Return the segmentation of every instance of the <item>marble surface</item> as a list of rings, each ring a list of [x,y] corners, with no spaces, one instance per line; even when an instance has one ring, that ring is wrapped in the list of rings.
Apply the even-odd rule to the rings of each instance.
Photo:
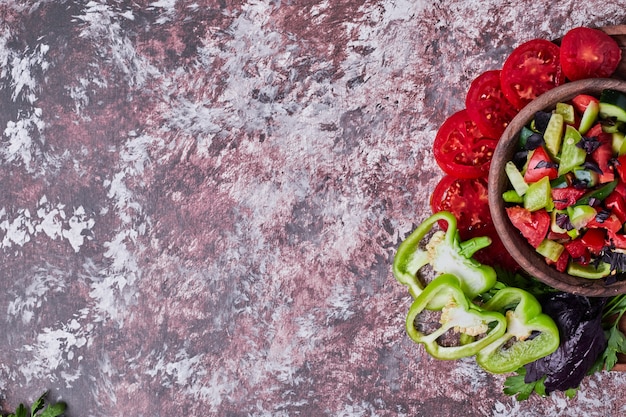
[[[484,70],[498,69],[514,46],[535,37],[554,39],[578,25],[602,26],[625,23],[624,1],[374,0],[45,1],[6,0],[0,3],[0,281],[1,340],[0,359],[0,405],[5,412],[49,389],[51,398],[68,402],[68,416],[346,416],[618,416],[626,413],[626,375],[602,372],[585,380],[575,400],[559,395],[520,403],[501,393],[504,377],[483,373],[472,360],[437,362],[409,340],[402,325],[411,298],[391,276],[390,265],[398,243],[430,212],[428,198],[442,174],[434,162],[431,148],[436,130],[446,117],[461,108],[470,81]]]

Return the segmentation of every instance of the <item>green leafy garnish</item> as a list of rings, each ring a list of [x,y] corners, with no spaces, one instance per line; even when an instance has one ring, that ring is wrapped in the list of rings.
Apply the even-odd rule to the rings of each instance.
[[[59,417],[66,411],[66,404],[63,402],[59,402],[45,406],[45,399],[48,393],[49,392],[45,392],[31,405],[30,412],[22,402],[17,408],[14,413],[8,415],[7,417]]]
[[[604,369],[611,370],[618,361],[618,354],[622,354],[626,353],[626,336],[619,328],[619,323],[626,310],[626,295],[619,295],[609,299],[603,311],[603,325],[607,341],[607,347],[594,365],[592,372],[600,371]]]
[[[522,401],[527,399],[534,393],[535,393],[542,397],[547,396],[544,384],[545,376],[537,381],[528,383],[525,382],[526,369],[522,367],[517,370],[515,375],[510,376],[505,380],[503,392],[507,395],[511,396],[515,396],[518,401]]]

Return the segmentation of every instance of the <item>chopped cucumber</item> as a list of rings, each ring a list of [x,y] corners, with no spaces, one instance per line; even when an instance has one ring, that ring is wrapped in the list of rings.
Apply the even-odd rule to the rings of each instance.
[[[600,108],[599,104],[595,101],[591,101],[583,113],[578,130],[583,135],[587,133],[589,129],[593,126],[598,116]]]
[[[598,184],[599,180],[599,176],[597,172],[579,167],[572,170],[575,178],[579,183],[584,185],[587,189],[593,187]]]
[[[555,178],[556,179],[550,181],[550,184],[552,189],[557,188],[564,188],[570,185],[567,175],[562,175]]]
[[[570,206],[566,209],[570,219],[570,222],[575,229],[579,230],[586,226],[589,222],[595,218],[597,214],[596,210],[591,206],[584,204],[578,205]]]
[[[619,121],[626,122],[626,95],[620,91],[608,89],[606,89],[601,92],[599,107],[599,113],[601,117],[607,119],[614,118]]]
[[[529,186],[524,180],[523,176],[512,161],[508,161],[505,165],[505,171],[514,189],[518,195],[523,196],[527,191]]]
[[[523,126],[520,132],[519,139],[520,146],[521,148],[525,148],[527,143],[528,138],[534,134],[535,132],[526,126]]]
[[[522,195],[521,197],[513,188],[513,190],[509,190],[504,192],[502,196],[504,201],[507,203],[515,203],[519,204],[523,203],[524,199]]]
[[[539,245],[536,249],[537,252],[548,259],[553,262],[557,262],[559,258],[565,249],[563,245],[559,243],[549,239],[544,239]]]
[[[584,163],[587,155],[586,151],[577,145],[581,141],[582,137],[581,135],[574,127],[567,125],[565,129],[558,171],[559,176],[563,175],[580,165]]]
[[[612,135],[612,149],[613,153],[618,155],[619,156],[626,154],[626,144],[625,137],[624,133],[620,132],[613,132]]]
[[[557,113],[553,113],[550,118],[544,134],[544,138],[547,150],[551,157],[556,161],[560,150],[562,140],[564,123],[564,119],[562,115]]]
[[[591,264],[586,266],[579,264],[575,262],[571,262],[568,267],[567,272],[570,275],[591,279],[597,279],[602,278],[608,276],[611,272],[611,267],[609,263],[605,262],[601,262],[596,266]]]
[[[606,133],[614,133],[623,131],[624,126],[625,122],[619,121],[608,120],[604,120],[602,124],[602,131]]]
[[[528,189],[524,195],[524,207],[531,212],[544,208],[548,211],[553,210],[554,206],[551,194],[551,190],[549,178],[547,176],[542,178],[538,181],[529,185]]]
[[[557,224],[557,215],[563,214],[567,214],[567,210],[556,210],[556,209],[551,212],[551,231],[555,233],[559,233],[559,234],[568,232],[567,231],[567,230],[561,227]]]
[[[573,105],[567,103],[563,103],[559,102],[556,106],[555,112],[562,115],[565,123],[574,123],[575,121],[575,114]]]
[[[616,187],[618,183],[618,180],[614,180],[614,181],[607,183],[596,189],[594,189],[584,194],[574,205],[587,205],[591,203],[593,199],[600,200],[604,200]]]

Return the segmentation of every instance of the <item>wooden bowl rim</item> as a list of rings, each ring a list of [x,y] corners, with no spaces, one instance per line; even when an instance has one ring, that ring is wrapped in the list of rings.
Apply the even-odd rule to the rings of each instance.
[[[517,142],[521,128],[529,122],[537,111],[553,109],[557,102],[570,100],[577,95],[583,93],[597,95],[604,89],[614,89],[626,93],[626,81],[606,78],[595,78],[569,82],[546,92],[525,106],[508,125],[500,139],[493,155],[488,178],[488,196],[491,215],[495,228],[505,247],[511,255],[527,273],[556,289],[576,294],[590,296],[609,296],[626,293],[626,281],[620,281],[606,285],[604,279],[588,279],[572,276],[558,271],[546,263],[543,257],[539,255],[510,222],[506,214],[502,193],[510,186],[504,170],[505,163],[512,159],[517,146]]]

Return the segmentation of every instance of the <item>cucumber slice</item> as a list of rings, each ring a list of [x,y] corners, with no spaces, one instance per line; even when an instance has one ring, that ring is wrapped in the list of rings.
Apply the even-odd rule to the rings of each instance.
[[[559,258],[565,249],[563,245],[559,243],[549,239],[544,239],[539,245],[536,249],[538,253],[547,258],[553,262],[557,262]]]
[[[608,89],[602,91],[600,98],[599,109],[600,118],[613,118],[626,123],[626,95],[619,91]]]
[[[592,199],[601,200],[606,199],[617,186],[618,180],[613,181],[605,184],[597,188],[587,192],[574,204],[577,205],[587,205],[591,203]]]
[[[602,278],[608,276],[611,272],[611,268],[610,264],[605,262],[601,262],[597,265],[590,265],[584,266],[574,262],[568,266],[567,273],[570,275],[591,279],[597,279]]]
[[[591,188],[598,184],[599,180],[599,176],[597,172],[587,169],[581,168],[579,167],[572,170],[575,178],[579,183],[584,184],[586,188]]]
[[[553,180],[549,181],[552,189],[557,188],[564,188],[570,185],[570,183],[568,180],[567,175],[562,175]]]
[[[591,101],[583,113],[578,130],[583,135],[587,133],[589,129],[593,126],[598,117],[600,110],[600,106],[596,101]]]
[[[556,210],[556,209],[552,211],[551,216],[551,231],[560,234],[568,232],[565,228],[560,227],[557,223],[557,215],[563,214],[567,214],[567,210]]]
[[[527,183],[524,180],[523,176],[512,161],[508,161],[505,165],[505,171],[515,191],[518,195],[523,196],[527,191],[529,187]]]
[[[590,221],[594,219],[597,213],[595,209],[591,206],[584,204],[580,205],[570,206],[567,209],[568,214],[572,225],[575,229],[579,230],[586,226]]]
[[[574,127],[567,125],[565,129],[558,171],[559,176],[566,174],[578,166],[582,165],[585,161],[587,155],[586,151],[577,145],[581,141],[582,137],[581,135]]]
[[[524,199],[522,195],[521,197],[514,189],[506,191],[502,194],[503,200],[507,203],[514,203],[519,204],[523,203]]]
[[[551,116],[544,134],[544,139],[546,146],[548,152],[552,158],[556,159],[559,153],[561,145],[562,140],[564,123],[564,119],[562,115],[554,112]]]
[[[544,208],[548,211],[552,211],[554,209],[554,205],[551,194],[550,179],[546,176],[531,184],[526,192],[524,196],[524,207],[531,212]]]
[[[625,139],[626,137],[623,132],[613,132],[612,135],[612,147],[613,153],[618,155],[619,156],[626,154],[626,143]]]
[[[562,115],[565,123],[574,123],[575,121],[575,114],[573,105],[566,103],[560,103],[560,102],[556,104],[555,112]]]

